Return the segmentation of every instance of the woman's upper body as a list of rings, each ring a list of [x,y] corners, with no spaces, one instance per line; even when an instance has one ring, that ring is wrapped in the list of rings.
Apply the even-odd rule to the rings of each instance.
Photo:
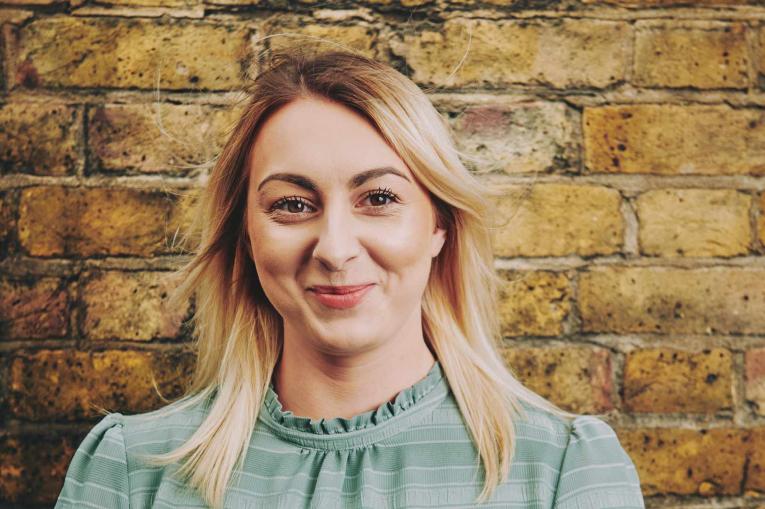
[[[225,508],[265,507],[274,508],[359,508],[472,507],[484,481],[478,457],[439,361],[435,363],[426,376],[374,410],[346,418],[312,420],[284,410],[277,394],[270,385],[242,467],[236,470],[226,494]],[[637,472],[610,425],[592,416],[579,416],[569,424],[560,418],[524,403],[528,418],[516,420],[516,447],[508,479],[504,480],[483,507],[507,507],[551,509],[644,508]],[[136,453],[163,453],[181,444],[202,421],[208,406],[202,405],[155,422],[144,418],[147,414],[125,416],[117,413],[106,416],[92,428],[72,458],[56,508],[104,507],[132,509],[207,507],[201,499],[172,476],[176,466],[148,467],[137,462]]]

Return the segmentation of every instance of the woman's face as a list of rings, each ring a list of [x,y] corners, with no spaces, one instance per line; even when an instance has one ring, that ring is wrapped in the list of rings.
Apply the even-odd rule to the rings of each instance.
[[[285,337],[293,338],[327,354],[345,354],[370,350],[395,337],[415,320],[419,329],[421,299],[427,283],[432,260],[440,251],[445,239],[445,230],[436,227],[434,210],[425,189],[418,184],[407,166],[364,117],[347,107],[328,100],[301,98],[281,107],[261,126],[249,157],[249,183],[246,219],[253,259],[260,282],[268,299],[284,320]],[[319,294],[313,286],[369,285],[365,291],[343,297]]]

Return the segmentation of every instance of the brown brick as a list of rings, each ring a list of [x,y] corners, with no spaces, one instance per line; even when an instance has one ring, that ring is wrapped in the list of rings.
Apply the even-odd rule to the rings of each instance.
[[[510,105],[482,105],[468,106],[455,115],[452,124],[459,149],[469,155],[481,159],[476,162],[468,161],[475,173],[484,173],[497,170],[512,174],[532,172],[548,172],[552,170],[577,168],[579,161],[579,114],[561,103],[533,102]]]
[[[648,191],[640,195],[636,201],[639,224],[639,237],[640,249],[643,254],[669,257],[684,256],[701,256],[712,257],[731,256],[747,254],[751,243],[749,212],[752,200],[749,195],[732,190],[688,189],[660,189]]]
[[[122,351],[112,350],[100,352],[64,351],[43,350],[29,353],[18,353],[10,362],[9,404],[11,416],[35,421],[92,419],[99,416],[98,409],[103,406],[106,410],[130,414],[148,411],[165,405],[152,386],[152,376],[156,379],[159,389],[163,396],[169,399],[179,396],[188,382],[193,364],[193,356],[187,352],[177,351]]]
[[[746,400],[751,403],[755,412],[759,415],[765,415],[765,348],[757,348],[745,352],[745,388]]]
[[[63,104],[11,102],[0,106],[0,123],[4,127],[0,132],[0,171],[7,173],[11,172],[30,173],[40,175],[65,175],[73,173],[83,165],[78,146],[82,121],[82,113],[78,108]]]
[[[92,340],[124,339],[145,341],[163,338],[173,338],[179,335],[181,323],[188,310],[175,310],[168,307],[168,297],[173,287],[172,283],[166,279],[171,273],[165,272],[129,272],[107,271],[86,275],[81,292],[84,305],[83,335]]]
[[[21,246],[32,256],[58,256],[129,255],[146,256],[171,252],[167,238],[171,232],[171,220],[174,204],[170,197],[161,192],[131,189],[42,187],[23,189],[19,207],[19,238]]]
[[[598,186],[559,184],[540,184],[529,186],[510,186],[499,201],[494,228],[493,243],[495,254],[503,257],[524,256],[551,256],[611,254],[619,251],[622,245],[624,226],[620,210],[621,200],[619,192],[610,188]]]
[[[746,25],[742,23],[696,22],[674,22],[637,21],[636,26],[635,68],[634,81],[638,86],[653,87],[736,88],[746,88],[749,84],[748,69],[750,65],[746,37]]]
[[[104,19],[91,18],[51,17],[37,20],[20,29],[17,41],[14,83],[27,87],[102,87],[155,89],[157,77],[162,90],[194,89],[205,90],[222,90],[236,88],[242,84],[242,66],[246,58],[248,29],[232,24],[227,25],[175,19],[163,21],[122,18]]]
[[[116,104],[100,106],[89,111],[89,140],[91,153],[97,167],[102,170],[136,170],[142,172],[187,172],[212,161],[222,148],[228,129],[233,128],[241,112],[240,108],[215,108],[203,105],[175,105],[162,103],[149,105],[124,105]]]
[[[68,321],[70,297],[66,281],[57,277],[25,278],[13,279],[7,277],[0,278],[0,339],[29,339],[63,337],[68,334]]]
[[[16,193],[12,191],[0,191],[0,259],[5,258],[11,249],[11,246],[16,228],[16,220],[17,200]]]
[[[571,346],[551,348],[532,348],[513,346],[502,350],[505,360],[522,383],[531,389],[564,409],[580,413],[598,413],[605,412],[613,408],[611,397],[612,390],[610,357],[607,350],[600,348]]]
[[[562,273],[535,271],[520,272],[500,270],[499,274],[507,281],[500,290],[500,300],[499,309],[502,325],[502,335],[507,336],[533,335],[544,336],[558,336],[563,334],[563,322],[570,312],[572,288],[569,279]]]
[[[627,355],[624,368],[624,403],[627,410],[637,412],[661,412],[712,413],[732,407],[732,361],[730,351],[721,348],[707,349],[701,352],[689,352],[667,348],[636,350]]]
[[[640,105],[622,105],[584,108],[583,120],[584,130],[585,164],[591,172],[673,174],[742,174],[765,175],[765,111],[750,109],[736,109],[722,105],[669,105],[644,104]]]
[[[583,87],[605,87],[623,79],[629,54],[631,31],[628,23],[585,19],[557,19],[553,21],[520,20],[504,21],[450,19],[439,25],[439,28],[417,27],[390,42],[393,53],[404,58],[413,71],[410,77],[418,83],[446,87],[502,87],[512,84],[547,85],[558,88]],[[470,38],[469,52],[467,43]]]
[[[336,49],[333,44],[339,44],[372,58],[377,58],[377,36],[376,30],[354,19],[354,25],[344,26],[317,25],[313,20],[302,23],[293,17],[288,18],[278,18],[263,28],[266,36],[274,36],[269,38],[269,47],[273,50],[278,50],[294,46],[303,46],[307,45],[321,51]],[[214,0],[214,3],[226,4],[230,2],[236,5],[241,0]],[[288,35],[278,35],[286,32]]]
[[[748,468],[746,474],[746,483],[744,487],[748,494],[761,496],[765,494],[765,427],[760,427],[751,429],[751,434],[749,448],[750,453],[749,457]]]
[[[660,494],[693,495],[711,496],[740,494],[748,450],[749,431],[742,429],[720,428],[701,430],[663,428],[646,429],[620,429],[618,435],[621,443],[635,464],[640,478],[642,491],[645,496]]]
[[[64,477],[76,449],[84,438],[84,434],[76,435],[68,434],[57,437],[39,433],[26,433],[22,435],[0,436],[0,500],[18,504],[46,504],[50,507],[54,505],[63,486]]]
[[[721,267],[705,269],[688,269],[656,267],[593,267],[581,273],[578,288],[583,330],[589,332],[618,332],[736,334],[762,334],[765,328],[765,270],[755,268]]]

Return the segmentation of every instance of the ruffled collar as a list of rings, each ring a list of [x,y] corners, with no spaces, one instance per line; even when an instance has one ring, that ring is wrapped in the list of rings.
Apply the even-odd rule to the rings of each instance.
[[[363,447],[398,433],[418,420],[423,419],[445,398],[449,390],[447,381],[444,376],[439,362],[435,361],[433,366],[425,377],[409,387],[399,392],[393,400],[382,404],[376,409],[348,418],[340,417],[315,420],[305,417],[295,415],[290,411],[284,411],[272,384],[269,384],[259,419],[270,428],[273,433],[285,440],[307,448],[333,450]]]

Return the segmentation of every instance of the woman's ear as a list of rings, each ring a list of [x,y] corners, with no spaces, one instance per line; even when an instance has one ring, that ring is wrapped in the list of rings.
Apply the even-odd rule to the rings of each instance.
[[[436,257],[440,252],[445,242],[446,238],[446,230],[436,225],[432,236],[431,249],[431,257]]]

